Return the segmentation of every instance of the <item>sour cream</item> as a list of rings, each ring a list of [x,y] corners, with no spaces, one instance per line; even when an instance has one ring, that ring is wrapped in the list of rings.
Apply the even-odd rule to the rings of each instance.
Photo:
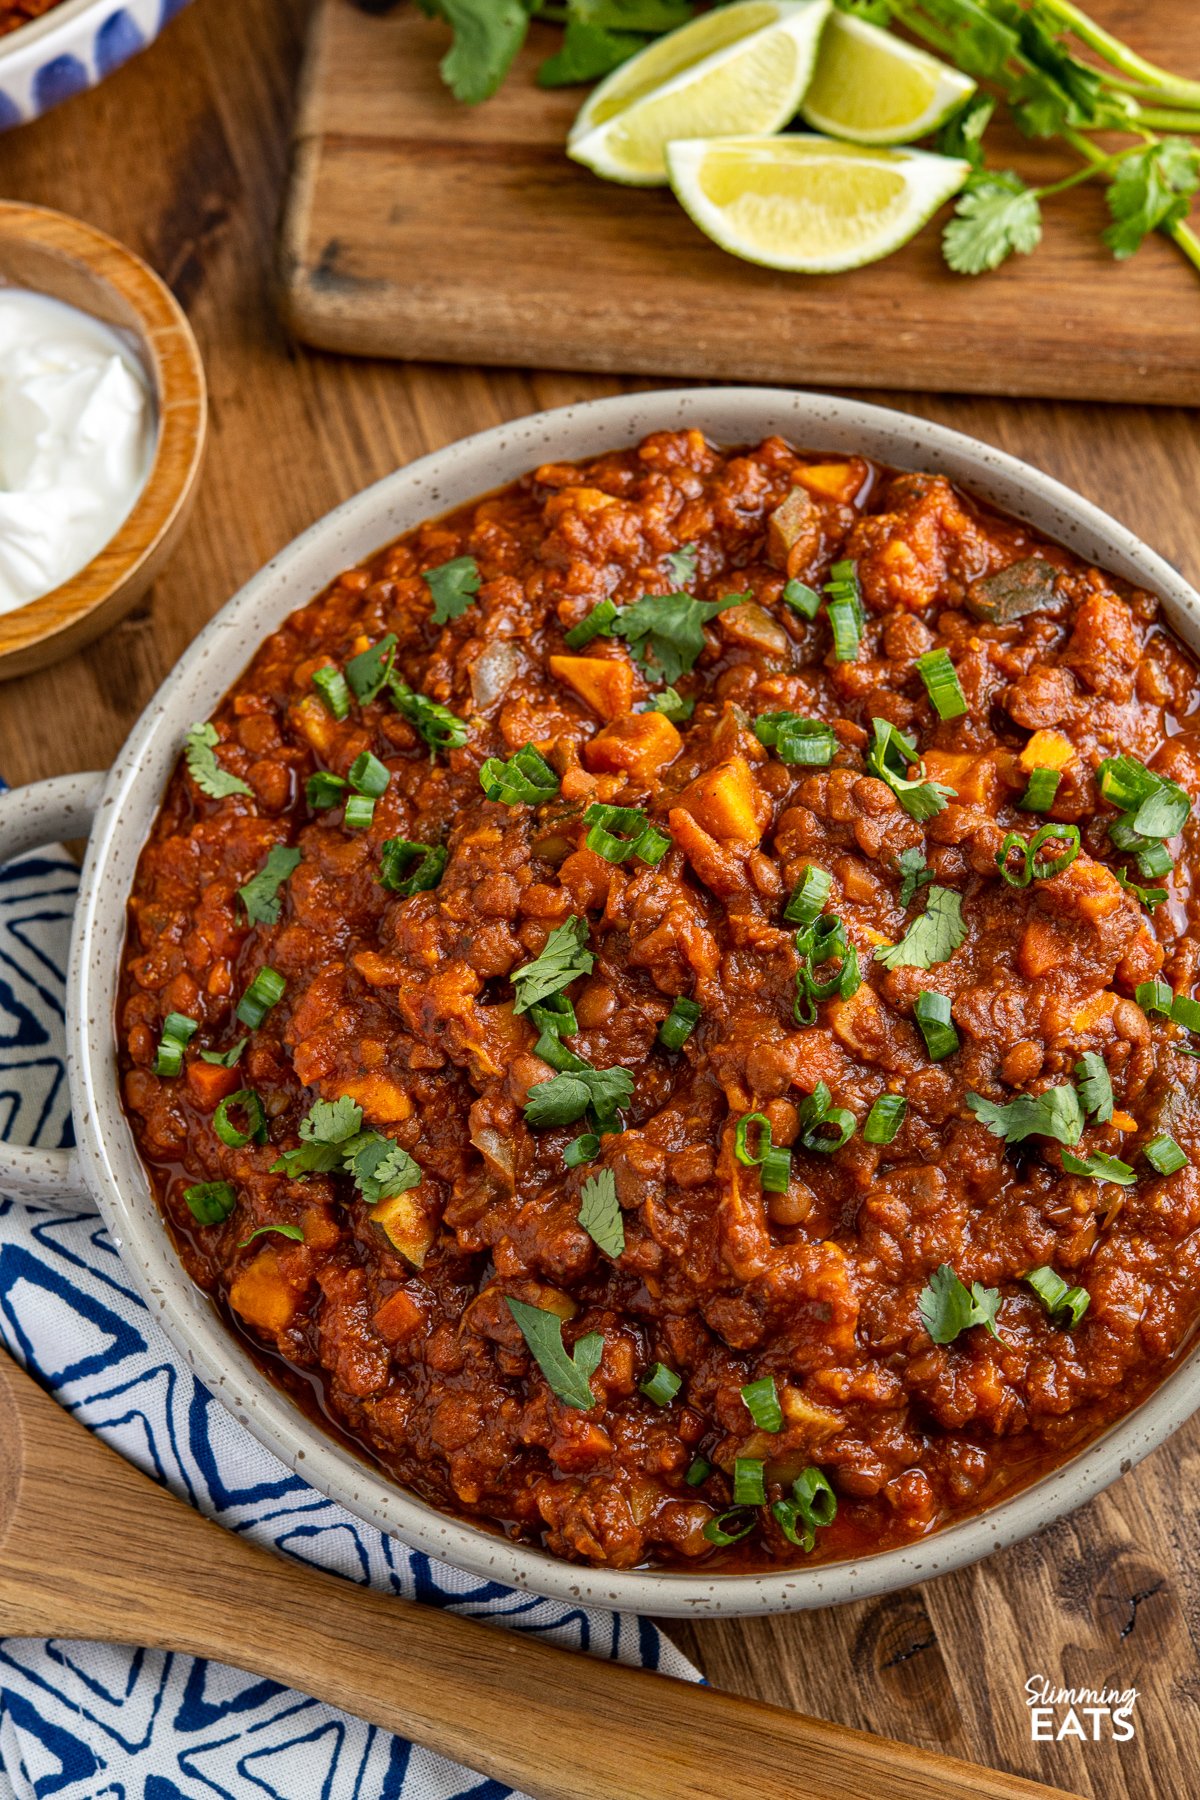
[[[76,574],[111,540],[133,507],[149,473],[154,444],[153,408],[146,375],[119,334],[84,312],[42,294],[0,286],[0,613],[11,611],[44,594]]]

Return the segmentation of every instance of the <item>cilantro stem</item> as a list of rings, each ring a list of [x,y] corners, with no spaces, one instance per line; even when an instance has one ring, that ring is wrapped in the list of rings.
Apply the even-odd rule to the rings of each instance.
[[[1160,98],[1180,100],[1187,104],[1200,104],[1200,82],[1174,76],[1143,58],[1114,36],[1105,30],[1070,0],[1041,0],[1040,9],[1043,14],[1055,17],[1080,40],[1121,73],[1144,85]]]
[[[1137,112],[1130,122],[1131,127],[1145,125],[1159,130],[1180,131],[1194,135],[1200,133],[1200,110],[1176,111],[1154,107],[1148,107],[1139,104]]]

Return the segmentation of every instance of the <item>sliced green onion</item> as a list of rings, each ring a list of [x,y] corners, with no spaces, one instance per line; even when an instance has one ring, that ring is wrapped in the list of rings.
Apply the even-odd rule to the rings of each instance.
[[[738,1121],[735,1132],[735,1157],[745,1166],[760,1166],[771,1145],[771,1128],[769,1119],[761,1111],[745,1115]],[[758,1151],[752,1151],[747,1143],[750,1126],[756,1126],[760,1131]]]
[[[261,1099],[252,1090],[242,1089],[224,1098],[215,1109],[213,1116],[213,1129],[220,1141],[228,1147],[240,1148],[253,1141],[261,1144],[267,1142],[267,1122]],[[243,1108],[247,1119],[248,1129],[241,1131],[229,1119],[229,1110],[235,1107]]]
[[[1140,874],[1149,880],[1168,875],[1174,869],[1174,859],[1164,842],[1151,842],[1135,852]]]
[[[660,1407],[668,1406],[679,1391],[683,1381],[678,1374],[660,1362],[655,1362],[639,1384],[639,1391]]]
[[[830,598],[827,604],[827,613],[833,633],[835,661],[848,662],[857,660],[861,639],[860,626],[857,612],[848,600]]]
[[[164,1020],[153,1066],[154,1074],[165,1077],[177,1077],[182,1070],[184,1054],[187,1044],[198,1029],[198,1022],[185,1015],[173,1011]]]
[[[658,863],[671,847],[671,837],[649,823],[642,809],[592,803],[584,813],[584,822],[589,828],[585,841],[586,847],[600,855],[609,863],[621,863],[632,855],[652,866]]]
[[[917,657],[914,665],[920,675],[934,709],[942,720],[950,720],[966,715],[968,708],[954,665],[946,649],[940,646]]]
[[[813,1024],[817,1016],[816,1003],[836,995],[847,1000],[860,988],[862,979],[857,950],[847,939],[843,923],[837,915],[823,915],[797,933],[795,943],[798,959],[793,1015],[798,1024]],[[813,970],[827,962],[838,964],[831,975],[819,980]]]
[[[783,601],[809,621],[814,620],[821,605],[822,595],[806,584],[794,578],[787,581],[782,592]]]
[[[1192,997],[1180,994],[1174,996],[1171,1006],[1171,1018],[1190,1032],[1200,1031],[1200,1004]]]
[[[754,732],[760,743],[775,750],[781,761],[789,765],[810,766],[825,766],[830,763],[838,747],[833,729],[825,722],[785,711],[780,711],[758,716],[754,723]]]
[[[389,678],[397,644],[396,634],[388,633],[376,644],[351,659],[346,665],[346,678],[357,699],[364,704],[377,697]]]
[[[1137,985],[1135,989],[1135,999],[1137,1003],[1148,1016],[1158,1013],[1170,1018],[1175,998],[1174,992],[1166,982],[1159,980],[1149,980]]]
[[[1033,880],[1047,880],[1060,873],[1073,863],[1080,851],[1080,834],[1077,825],[1048,823],[1037,830],[1029,841],[1016,832],[1008,832],[995,859],[1002,878],[1011,886],[1022,888],[1030,885]],[[1037,853],[1044,845],[1051,842],[1066,843],[1067,849],[1057,856],[1047,859],[1040,858]],[[1009,866],[1009,856],[1014,849],[1020,853],[1023,863],[1015,870]]]
[[[767,1375],[744,1385],[741,1390],[741,1396],[750,1413],[756,1427],[771,1434],[778,1433],[783,1427],[783,1414],[778,1398],[774,1375]]]
[[[936,1063],[959,1049],[959,1037],[952,1022],[950,997],[932,989],[919,992],[914,1005],[914,1015],[924,1038],[929,1058]]]
[[[430,845],[402,839],[388,839],[382,844],[380,883],[388,891],[407,897],[436,887],[444,871],[449,853],[445,845]]]
[[[1157,792],[1161,784],[1159,778],[1153,775],[1138,759],[1125,755],[1114,758],[1106,758],[1099,764],[1097,772],[1101,796],[1122,811],[1133,809]]]
[[[344,824],[347,830],[367,830],[373,822],[376,803],[374,799],[363,795],[353,794],[347,798],[344,810]]]
[[[269,1223],[258,1227],[250,1233],[248,1237],[239,1243],[238,1248],[244,1248],[259,1237],[267,1234],[276,1233],[294,1241],[305,1242],[303,1230],[299,1227],[284,1223]]]
[[[674,1000],[669,1014],[659,1027],[658,1040],[663,1047],[671,1051],[678,1051],[691,1035],[702,1016],[702,1008],[697,1002],[681,995]]]
[[[763,1506],[766,1502],[763,1460],[750,1458],[735,1458],[733,1473],[733,1499],[735,1506]]]
[[[559,777],[531,743],[527,743],[505,762],[490,757],[480,769],[480,783],[487,798],[507,805],[522,804],[542,804],[559,792]]]
[[[734,1507],[705,1523],[702,1534],[706,1540],[718,1546],[724,1547],[738,1542],[753,1530],[757,1521],[753,1513],[747,1516],[744,1508]],[[739,1529],[731,1529],[732,1521],[744,1521]]]
[[[559,1037],[573,1035],[579,1028],[572,1003],[564,991],[546,997],[543,1001],[528,1004],[528,1016],[540,1032],[548,1031]]]
[[[760,1183],[764,1192],[782,1194],[788,1192],[791,1180],[791,1152],[787,1147],[771,1144],[767,1150],[760,1165]]]
[[[842,662],[856,660],[860,646],[864,617],[856,561],[843,559],[832,566],[829,581],[825,584],[826,608],[833,634],[835,660]]]
[[[349,771],[349,782],[359,795],[380,798],[386,790],[390,777],[389,772],[385,765],[369,751],[365,751],[356,758]]]
[[[591,1133],[584,1133],[572,1140],[563,1150],[563,1163],[568,1168],[578,1167],[595,1159],[599,1154],[601,1146],[599,1135]]]
[[[306,797],[308,805],[315,810],[323,810],[339,804],[348,786],[346,780],[329,771],[321,770],[309,777],[306,786]]]
[[[823,1081],[818,1081],[815,1090],[803,1100],[799,1112],[799,1126],[802,1144],[806,1149],[823,1154],[832,1154],[848,1142],[856,1127],[855,1115],[847,1109],[832,1107],[830,1090]]]
[[[598,602],[589,612],[582,621],[565,634],[564,642],[570,650],[580,650],[598,636],[611,636],[613,625],[618,617],[618,610],[612,599],[606,598]]]
[[[1151,1138],[1142,1148],[1143,1156],[1157,1172],[1163,1175],[1171,1175],[1186,1166],[1190,1159],[1170,1134],[1161,1131]]]
[[[238,1063],[249,1041],[249,1036],[244,1036],[225,1051],[201,1050],[200,1055],[201,1060],[212,1065],[230,1068]]]
[[[791,1498],[774,1503],[771,1510],[777,1524],[792,1544],[808,1552],[815,1548],[815,1532],[832,1524],[837,1515],[837,1497],[822,1471],[810,1465],[794,1480]]]
[[[783,914],[784,921],[793,924],[810,924],[818,918],[828,900],[832,885],[832,877],[830,872],[816,865],[807,865],[802,876],[794,888]]]
[[[272,968],[264,966],[257,972],[242,998],[236,1010],[236,1018],[251,1029],[258,1028],[269,1011],[282,997],[286,988],[285,978]]]
[[[1053,1322],[1059,1315],[1066,1315],[1061,1322],[1073,1327],[1079,1324],[1090,1304],[1090,1294],[1080,1286],[1069,1286],[1050,1266],[1043,1266],[1030,1271],[1022,1278],[1035,1294]]]
[[[889,1144],[894,1140],[907,1111],[907,1101],[904,1096],[890,1093],[878,1095],[873,1103],[863,1127],[863,1138],[865,1142],[876,1145]]]
[[[1036,767],[1031,771],[1025,792],[1017,803],[1020,809],[1033,812],[1047,812],[1055,799],[1061,779],[1061,771],[1044,767]]]
[[[698,1456],[690,1464],[684,1478],[687,1485],[691,1487],[696,1487],[702,1484],[712,1473],[712,1465],[706,1458]]]
[[[312,682],[325,706],[336,720],[343,720],[348,716],[351,705],[351,695],[344,675],[338,668],[326,666],[316,670],[312,676]]]
[[[202,1225],[210,1225],[222,1222],[234,1211],[237,1203],[236,1191],[230,1183],[222,1181],[196,1184],[185,1189],[183,1198],[194,1218]]]

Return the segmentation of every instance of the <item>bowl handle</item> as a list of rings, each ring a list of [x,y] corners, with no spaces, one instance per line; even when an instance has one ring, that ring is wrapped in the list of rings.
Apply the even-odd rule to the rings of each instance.
[[[84,836],[89,832],[107,776],[101,772],[83,772],[57,777],[0,794],[0,866],[22,853],[66,839]],[[0,1192],[76,1210],[81,1203],[91,1204],[75,1151],[11,1145],[0,1141]]]

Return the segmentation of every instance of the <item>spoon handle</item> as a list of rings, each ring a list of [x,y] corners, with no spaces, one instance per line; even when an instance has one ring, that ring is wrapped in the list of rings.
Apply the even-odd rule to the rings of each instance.
[[[73,1422],[0,1355],[0,1444],[13,1453],[0,1460],[0,1636],[70,1636],[177,1650],[223,1661],[314,1695],[542,1800],[793,1800],[800,1790],[836,1800],[1055,1800],[1060,1791],[706,1688],[557,1649],[518,1634],[363,1589],[283,1560],[208,1521],[154,1485]]]

